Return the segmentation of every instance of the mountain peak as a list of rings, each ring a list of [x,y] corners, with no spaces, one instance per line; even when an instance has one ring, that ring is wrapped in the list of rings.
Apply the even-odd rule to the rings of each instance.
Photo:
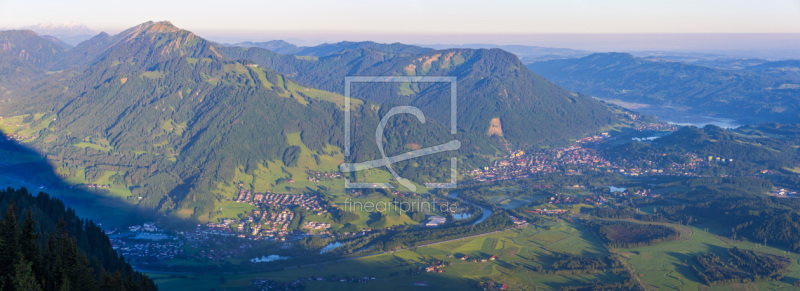
[[[182,30],[178,28],[168,21],[161,21],[159,22],[151,22],[151,23],[147,29],[147,32],[154,33],[173,33],[181,31]]]
[[[151,64],[183,56],[190,57],[199,57],[222,58],[221,54],[216,51],[207,41],[189,31],[179,28],[167,21],[154,22],[149,21],[126,30],[114,36],[112,43],[104,54],[104,59],[108,59],[113,62],[128,59],[137,59],[137,62]]]
[[[184,33],[192,34],[189,32],[181,29],[175,26],[169,21],[160,21],[158,22],[148,21],[125,31],[121,34],[134,37],[144,35],[164,34],[177,33]]]

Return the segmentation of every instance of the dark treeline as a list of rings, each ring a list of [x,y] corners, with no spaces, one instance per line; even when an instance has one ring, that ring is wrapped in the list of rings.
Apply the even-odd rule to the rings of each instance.
[[[640,290],[639,286],[633,278],[631,278],[625,267],[613,255],[578,255],[566,253],[554,253],[549,257],[544,259],[553,263],[542,266],[529,266],[531,270],[538,273],[550,275],[574,275],[604,273],[612,273],[625,279],[616,282],[602,281],[596,281],[585,285],[569,286],[563,286],[559,289],[568,291],[583,290]]]
[[[599,271],[613,271],[617,272],[625,270],[623,265],[611,256],[595,256],[577,255],[565,253],[556,253],[549,259],[555,261],[548,266],[541,267],[537,266],[532,266],[531,269],[536,272],[546,274],[576,274],[593,273]]]
[[[25,188],[18,190],[10,189],[0,191],[0,205],[4,210],[4,217],[0,225],[0,289],[5,290],[157,290],[156,286],[151,279],[136,271],[112,248],[107,235],[91,221],[80,219],[71,208],[66,208],[62,202],[44,193],[33,196]]]
[[[663,185],[667,189],[673,189],[662,194],[672,203],[658,206],[654,214],[639,213],[634,205],[616,208],[606,208],[594,210],[593,215],[603,218],[632,218],[645,221],[665,222],[687,224],[699,222],[713,222],[730,231],[726,234],[735,239],[748,239],[755,242],[784,247],[795,252],[800,251],[800,200],[767,196],[765,194],[773,189],[771,182],[758,178],[696,178]]]
[[[670,227],[661,225],[649,224],[644,224],[622,221],[613,221],[591,220],[585,224],[589,227],[609,246],[615,248],[629,248],[647,246],[679,239],[681,233]]]
[[[695,271],[698,275],[706,284],[711,285],[739,283],[747,283],[762,280],[780,280],[788,269],[791,263],[786,259],[771,255],[763,254],[737,248],[732,248],[721,254],[713,252],[696,255],[694,259],[701,267],[692,266]]]

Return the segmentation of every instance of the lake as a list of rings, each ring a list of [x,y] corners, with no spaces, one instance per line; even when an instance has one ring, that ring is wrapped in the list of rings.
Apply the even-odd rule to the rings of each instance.
[[[623,107],[643,114],[655,116],[659,119],[674,125],[703,127],[709,124],[728,129],[732,129],[737,128],[743,125],[734,119],[717,116],[713,116],[687,112],[682,110],[654,105],[633,103],[623,102],[617,99],[610,100],[598,98],[607,102],[616,104]]]
[[[459,198],[457,197],[459,190],[456,190],[451,192],[447,195],[447,197],[452,199],[456,199],[465,203],[477,206],[477,207],[481,208],[482,212],[482,216],[476,221],[471,225],[476,225],[481,222],[482,222],[488,218],[493,212],[489,209],[480,205],[475,204]]]
[[[624,192],[628,189],[626,188],[619,187],[609,186],[610,190],[611,193],[618,192]]]

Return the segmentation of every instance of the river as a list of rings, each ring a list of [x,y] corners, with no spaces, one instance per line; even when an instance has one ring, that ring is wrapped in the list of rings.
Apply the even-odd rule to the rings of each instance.
[[[481,208],[482,212],[482,216],[476,221],[471,225],[476,225],[485,220],[493,213],[491,209],[482,206],[462,199],[457,196],[459,191],[461,190],[456,190],[451,192],[446,196],[449,198],[458,200],[464,203],[473,205],[478,207]]]

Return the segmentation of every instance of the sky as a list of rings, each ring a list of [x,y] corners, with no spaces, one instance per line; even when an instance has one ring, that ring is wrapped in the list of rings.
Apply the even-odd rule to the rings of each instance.
[[[177,26],[218,41],[227,41],[285,39],[311,43],[342,40],[401,41],[411,43],[473,43],[524,44],[551,39],[550,43],[559,44],[557,35],[572,35],[579,38],[586,36],[608,34],[628,35],[628,39],[647,34],[745,33],[750,34],[800,33],[800,0],[767,0],[757,1],[727,0],[559,0],[555,1],[529,0],[456,1],[448,0],[363,1],[359,0],[326,1],[310,0],[256,1],[230,0],[180,0],[174,1],[156,0],[123,1],[115,0],[0,0],[0,28],[7,29],[42,23],[80,22],[98,31],[113,33],[149,20],[168,20]]]

